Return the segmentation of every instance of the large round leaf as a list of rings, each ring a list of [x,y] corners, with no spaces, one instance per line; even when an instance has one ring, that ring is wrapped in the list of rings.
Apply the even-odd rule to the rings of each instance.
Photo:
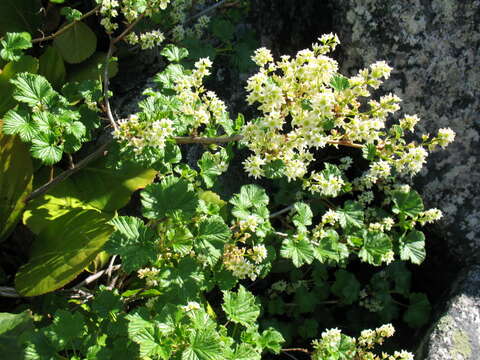
[[[57,289],[65,285],[75,278],[98,254],[113,230],[112,226],[107,223],[111,217],[95,210],[73,209],[53,222],[40,233],[33,245],[29,262],[20,268],[15,277],[16,290],[23,296],[37,296]]]
[[[45,194],[29,202],[24,214],[23,221],[34,233],[38,234],[46,227],[60,217],[72,210],[77,208],[97,210],[111,214],[127,204],[132,193],[152,182],[157,172],[152,169],[146,169],[136,166],[131,166],[118,170],[106,168],[102,160],[95,164],[87,167],[55,186]]]
[[[24,200],[30,193],[32,189],[33,170],[28,148],[22,143],[18,137],[4,135],[1,130],[1,122],[0,124],[0,242],[6,239],[17,223],[20,217],[25,204]]]
[[[16,102],[12,95],[13,94],[14,86],[10,81],[17,73],[23,72],[36,73],[39,67],[39,63],[37,59],[30,56],[22,56],[19,61],[7,63],[3,69],[0,73],[0,116],[15,106]]]
[[[40,58],[39,73],[45,77],[52,85],[53,87],[58,89],[62,86],[65,81],[66,75],[66,71],[63,59],[60,54],[56,47],[50,46],[45,51]]]
[[[19,32],[26,31],[35,34],[41,22],[42,18],[40,10],[42,5],[40,0],[0,0],[0,37],[4,35],[8,32]]]
[[[95,34],[87,25],[82,22],[78,22],[65,32],[55,38],[54,45],[59,51],[65,61],[65,62],[73,64],[79,63],[87,59],[96,51],[97,39]]]

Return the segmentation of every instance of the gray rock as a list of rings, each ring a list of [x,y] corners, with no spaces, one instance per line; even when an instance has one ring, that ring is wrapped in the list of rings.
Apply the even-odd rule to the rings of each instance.
[[[453,0],[416,0],[408,1],[386,0],[339,0],[331,2],[335,22],[333,27],[342,42],[340,47],[342,72],[350,75],[378,60],[386,60],[395,70],[391,77],[383,86],[384,92],[393,92],[403,99],[402,112],[406,114],[418,114],[423,120],[419,125],[420,133],[436,133],[440,128],[451,127],[457,134],[455,142],[445,150],[431,154],[427,167],[416,181],[429,207],[439,207],[445,214],[439,226],[449,244],[449,249],[460,262],[478,263],[480,259],[480,188],[480,149],[479,144],[480,114],[480,50],[480,0],[457,1]]]
[[[417,352],[417,359],[432,360],[473,360],[479,358],[480,350],[480,266],[474,266],[464,271],[459,280],[453,288],[452,292],[452,296],[448,303],[447,307],[440,318],[433,324],[428,334]]]

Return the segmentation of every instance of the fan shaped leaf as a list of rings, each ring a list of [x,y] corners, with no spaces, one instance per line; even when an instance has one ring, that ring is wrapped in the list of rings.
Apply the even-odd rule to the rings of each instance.
[[[230,321],[241,324],[247,327],[254,325],[260,313],[260,306],[255,301],[255,296],[240,285],[237,293],[230,291],[223,291],[223,298],[224,302],[222,307]]]
[[[87,25],[82,22],[78,22],[65,32],[55,38],[54,45],[59,51],[65,62],[72,64],[80,63],[90,57],[95,52],[97,44],[97,38],[95,34]]]
[[[148,218],[153,219],[162,219],[166,217],[175,217],[179,216],[183,218],[188,218],[194,215],[198,202],[198,198],[194,191],[191,189],[191,185],[185,180],[172,176],[168,176],[159,183],[151,184],[144,189],[141,194],[143,209],[143,215]]]
[[[33,245],[29,262],[21,267],[16,275],[15,282],[17,291],[24,296],[37,296],[55,290],[65,285],[72,280],[93,260],[104,244],[113,230],[111,226],[107,223],[110,217],[95,210],[88,210],[77,208],[71,210],[51,223],[41,231]]]

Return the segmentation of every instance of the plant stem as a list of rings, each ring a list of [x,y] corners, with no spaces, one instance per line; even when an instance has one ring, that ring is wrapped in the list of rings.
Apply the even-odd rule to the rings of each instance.
[[[72,27],[77,23],[94,14],[100,9],[100,5],[99,5],[94,8],[88,12],[83,15],[79,20],[75,20],[68,24],[63,27],[53,34],[50,35],[45,37],[45,36],[38,38],[32,40],[32,44],[34,43],[38,43],[46,41],[51,40],[65,32]]]
[[[215,144],[239,141],[244,137],[240,135],[234,135],[236,136],[224,137],[211,138],[209,137],[173,137],[173,138],[177,144]]]
[[[45,193],[53,186],[61,182],[69,177],[73,174],[87,165],[94,160],[104,155],[104,153],[109,144],[112,142],[113,138],[110,138],[107,142],[101,145],[97,150],[86,157],[73,167],[61,173],[56,177],[32,192],[25,200],[25,203]]]
[[[310,351],[306,349],[302,348],[287,348],[285,349],[281,349],[282,352],[301,352],[305,353],[310,354]]]

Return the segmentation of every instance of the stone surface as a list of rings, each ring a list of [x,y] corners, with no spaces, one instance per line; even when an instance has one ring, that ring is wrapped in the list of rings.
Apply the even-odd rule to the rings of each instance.
[[[464,271],[456,285],[453,287],[452,296],[447,305],[446,309],[441,316],[432,326],[422,345],[417,352],[417,359],[432,360],[473,360],[479,358],[480,350],[480,266],[474,266]]]
[[[456,141],[446,151],[439,151],[431,155],[427,167],[416,180],[428,206],[441,208],[445,215],[439,226],[457,260],[468,263],[478,263],[480,258],[480,157],[479,135],[480,127],[480,50],[480,1],[428,0],[399,1],[395,0],[331,0],[333,28],[340,38],[340,64],[344,73],[350,75],[378,60],[385,60],[396,70],[382,88],[386,92],[393,92],[403,99],[402,112],[406,114],[417,114],[423,119],[418,128],[421,133],[434,133],[444,127],[451,127],[457,134]]]

